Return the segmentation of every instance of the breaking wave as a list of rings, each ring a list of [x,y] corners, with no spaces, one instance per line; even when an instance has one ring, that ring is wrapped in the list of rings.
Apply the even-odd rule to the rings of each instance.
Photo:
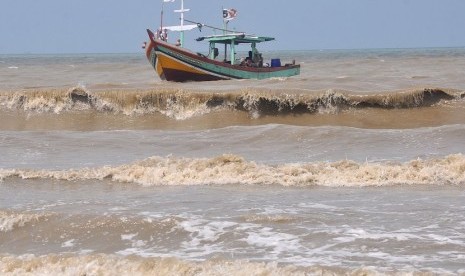
[[[52,179],[69,181],[82,180],[107,180],[124,183],[134,183],[146,186],[177,185],[223,185],[230,184],[253,185],[312,186],[328,186],[332,187],[349,186],[359,187],[368,186],[411,185],[465,185],[465,156],[461,154],[454,154],[442,158],[422,160],[418,159],[403,163],[390,162],[362,163],[346,160],[335,162],[322,162],[269,165],[248,161],[239,156],[233,155],[224,155],[213,158],[197,158],[153,157],[126,165],[58,171],[40,170],[6,169],[0,169],[0,180],[15,177],[25,179]]]
[[[269,263],[261,262],[252,262],[241,260],[227,261],[229,260],[214,259],[201,262],[186,261],[174,258],[143,258],[134,256],[126,257],[104,254],[96,254],[80,256],[71,254],[63,255],[50,254],[42,256],[26,255],[19,256],[7,255],[0,255],[0,272],[4,275],[271,275],[284,275],[339,275],[343,274],[350,275],[379,275],[379,272],[370,267],[353,269],[345,268],[316,266],[306,267],[299,267],[291,265],[280,265],[274,262]],[[391,271],[392,275],[401,274],[400,271]],[[424,275],[430,275],[426,271]]]
[[[45,220],[48,216],[43,214],[23,213],[16,213],[12,212],[0,211],[0,232],[9,232],[14,230],[25,226],[29,224],[33,224]]]
[[[217,110],[223,109],[249,112],[252,116],[290,114],[297,114],[335,112],[346,109],[379,108],[385,109],[400,108],[411,108],[431,106],[443,101],[458,100],[465,98],[465,91],[436,88],[423,88],[389,92],[369,93],[362,94],[342,90],[310,91],[299,89],[291,89],[286,91],[255,88],[245,88],[240,90],[219,92],[203,91],[187,91],[179,89],[162,88],[150,90],[124,90],[90,91],[83,87],[75,87],[70,89],[60,89],[9,91],[0,92],[0,108],[8,110],[20,110],[30,112],[46,112],[59,113],[72,111],[93,110],[99,112],[121,113],[127,115],[147,114],[160,113],[171,118],[182,120],[205,114]]]

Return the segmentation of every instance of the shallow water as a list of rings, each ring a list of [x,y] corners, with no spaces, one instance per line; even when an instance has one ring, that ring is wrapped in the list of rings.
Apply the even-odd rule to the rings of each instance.
[[[149,257],[174,257],[181,260],[204,261],[213,259],[226,261],[247,260],[251,262],[276,262],[280,265],[292,265],[303,268],[320,266],[351,270],[361,267],[375,267],[379,272],[414,271],[419,268],[439,273],[447,271],[462,271],[465,246],[464,200],[465,194],[461,188],[448,186],[439,189],[435,186],[418,187],[364,188],[284,188],[276,185],[242,186],[152,187],[146,188],[135,185],[92,181],[71,183],[60,181],[7,181],[1,187],[1,193],[9,197],[8,211],[2,213],[2,220],[10,219],[8,224],[3,224],[1,250],[10,254],[28,254],[41,255],[72,253],[76,256],[96,254]]]

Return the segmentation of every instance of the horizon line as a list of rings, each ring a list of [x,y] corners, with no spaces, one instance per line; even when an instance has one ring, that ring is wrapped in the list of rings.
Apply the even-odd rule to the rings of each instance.
[[[444,49],[465,49],[465,46],[421,46],[419,47],[383,47],[361,48],[327,48],[305,49],[289,49],[263,50],[263,52],[287,51],[292,52],[313,51],[317,52],[326,51],[350,51],[373,50],[413,50]],[[85,54],[94,55],[102,55],[109,54],[107,55],[118,54],[130,54],[145,53],[145,49],[140,51],[128,52],[124,51],[118,52],[20,52],[0,53],[0,56],[13,55],[87,55]],[[193,52],[197,52],[197,50],[192,50]]]

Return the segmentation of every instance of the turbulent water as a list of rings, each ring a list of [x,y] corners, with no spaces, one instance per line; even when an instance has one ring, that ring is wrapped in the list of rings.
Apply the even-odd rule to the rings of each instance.
[[[104,275],[132,274],[139,275],[294,275],[465,274],[465,69],[465,49],[420,49],[273,52],[264,53],[270,58],[280,57],[284,61],[294,59],[302,65],[302,75],[283,79],[224,81],[196,83],[171,83],[160,81],[142,54],[90,55],[0,55],[0,274],[5,275],[29,274]]]

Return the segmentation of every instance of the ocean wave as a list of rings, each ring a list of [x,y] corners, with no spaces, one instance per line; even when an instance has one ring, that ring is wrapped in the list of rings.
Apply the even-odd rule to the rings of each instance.
[[[27,255],[16,256],[10,255],[0,255],[0,270],[3,275],[187,275],[280,275],[363,275],[403,275],[407,274],[422,275],[429,275],[433,273],[424,269],[417,271],[413,269],[406,269],[409,271],[378,271],[372,267],[349,268],[339,267],[326,267],[317,265],[305,267],[300,267],[292,265],[279,264],[275,262],[254,262],[243,260],[232,260],[214,259],[198,262],[189,261],[173,258],[145,258],[133,256],[124,257],[106,254],[77,255],[69,254],[60,255],[50,254],[41,256]]]
[[[12,212],[0,211],[0,232],[9,232],[22,227],[27,226],[25,225],[36,223],[47,219],[48,215],[43,214],[25,213],[18,213]]]
[[[20,110],[30,112],[38,112],[59,113],[73,111],[91,110],[99,112],[121,113],[127,115],[148,114],[159,113],[173,119],[182,120],[206,114],[216,110],[231,110],[248,112],[253,117],[265,115],[276,115],[337,112],[346,109],[380,108],[384,109],[403,108],[412,108],[430,106],[446,101],[465,99],[465,91],[437,88],[426,88],[412,89],[388,92],[372,92],[363,94],[342,90],[310,91],[298,89],[282,90],[274,90],[258,88],[248,88],[232,91],[215,92],[209,91],[188,91],[180,89],[163,88],[148,90],[107,90],[91,91],[83,87],[76,87],[68,89],[59,89],[8,91],[0,92],[0,108],[8,110]]]
[[[363,163],[347,160],[343,160],[336,162],[322,162],[269,165],[248,161],[239,156],[226,154],[212,158],[198,158],[152,157],[129,164],[118,166],[108,166],[97,168],[87,168],[76,170],[53,171],[45,170],[0,169],[0,180],[15,177],[25,179],[52,179],[69,181],[84,180],[107,180],[125,183],[134,183],[146,186],[181,185],[224,185],[231,184],[250,185],[317,186],[339,187],[344,186],[355,187],[401,185],[465,185],[465,156],[461,154],[450,155],[443,158],[429,159],[424,160],[418,159],[403,163],[391,162]]]

